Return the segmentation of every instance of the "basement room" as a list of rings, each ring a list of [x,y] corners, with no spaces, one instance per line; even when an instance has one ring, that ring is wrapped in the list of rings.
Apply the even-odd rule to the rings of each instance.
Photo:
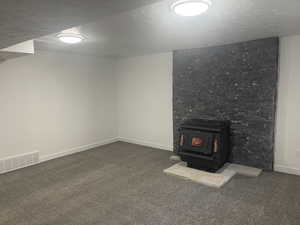
[[[0,8],[0,139],[0,225],[300,225],[300,117],[298,118],[300,105],[300,0],[292,0],[62,0],[2,0]]]

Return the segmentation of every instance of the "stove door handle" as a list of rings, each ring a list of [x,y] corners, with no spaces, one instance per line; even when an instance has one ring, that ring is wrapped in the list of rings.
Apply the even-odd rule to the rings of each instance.
[[[184,135],[182,134],[180,138],[180,146],[183,146],[184,142]]]
[[[214,141],[214,153],[218,152],[218,141],[216,138]]]

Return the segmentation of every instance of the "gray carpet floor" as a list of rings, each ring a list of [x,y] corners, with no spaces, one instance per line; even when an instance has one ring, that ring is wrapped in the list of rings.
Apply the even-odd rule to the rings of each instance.
[[[259,178],[250,178],[237,176],[221,189],[214,189],[164,174],[162,170],[172,165],[169,160],[170,152],[119,142],[110,145],[44,163],[0,176],[0,225],[7,225],[139,225],[300,225],[300,177],[276,173],[265,172]]]

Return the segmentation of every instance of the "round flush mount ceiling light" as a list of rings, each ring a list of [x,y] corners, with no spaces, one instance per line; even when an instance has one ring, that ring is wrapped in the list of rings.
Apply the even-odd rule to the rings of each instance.
[[[84,38],[81,34],[71,33],[63,33],[65,32],[58,34],[57,37],[60,41],[68,44],[76,44],[81,42],[85,39]]]
[[[212,4],[212,1],[210,0],[178,0],[171,5],[171,9],[177,14],[181,16],[197,16],[202,14],[206,12]]]

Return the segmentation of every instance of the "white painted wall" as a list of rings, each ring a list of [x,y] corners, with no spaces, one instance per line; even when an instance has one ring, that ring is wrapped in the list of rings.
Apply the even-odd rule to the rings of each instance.
[[[39,150],[42,160],[62,155],[64,151],[74,151],[93,146],[100,143],[108,141],[117,136],[116,111],[116,83],[113,71],[114,64],[111,60],[72,54],[60,54],[43,52],[33,56],[28,56],[8,61],[0,65],[0,158],[12,156]]]
[[[120,59],[116,64],[116,69],[118,88],[118,119],[119,137],[125,141],[159,148],[168,150],[172,150],[172,132],[172,53],[163,53],[160,54]]]
[[[118,85],[118,114],[119,136],[126,141],[166,149],[172,149],[172,53],[166,53],[164,54],[151,55],[129,58],[124,58],[118,61],[116,66],[116,70]],[[280,69],[279,90],[277,116],[277,125],[275,152],[275,170],[283,172],[296,174],[300,175],[300,133],[297,128],[300,124],[300,118],[298,115],[300,111],[300,65],[299,61],[300,57],[300,36],[293,36],[281,38],[280,51]],[[160,129],[156,129],[158,124]]]
[[[283,172],[291,173],[300,175],[300,134],[299,130],[300,122],[300,49],[300,36],[290,36],[281,38],[280,43],[280,69],[278,101],[277,116],[277,129],[275,141],[275,170]]]
[[[170,150],[172,149],[172,53],[167,53],[120,59],[116,62],[109,60],[85,56],[50,53],[43,52],[34,56],[29,56],[8,61],[0,65],[0,159],[6,157],[39,150],[43,159],[64,155],[60,152],[88,148],[98,144],[113,140],[119,137],[124,141]],[[299,112],[300,108],[300,36],[281,37],[280,52],[280,71],[275,154],[275,170],[300,175],[300,133],[298,129],[300,122]]]

